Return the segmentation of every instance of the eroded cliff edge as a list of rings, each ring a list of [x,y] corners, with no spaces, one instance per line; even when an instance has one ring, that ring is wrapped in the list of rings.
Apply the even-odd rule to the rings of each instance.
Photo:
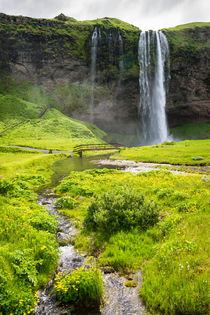
[[[139,78],[138,53],[138,43],[140,30],[136,27],[113,18],[105,18],[92,21],[86,21],[80,22],[62,15],[54,19],[35,19],[27,17],[0,14],[0,61],[1,93],[9,93],[16,88],[17,95],[26,100],[38,103],[45,102],[46,106],[59,108],[66,114],[79,119],[90,120],[90,100],[91,88],[90,75],[91,53],[91,36],[96,25],[101,29],[101,40],[100,47],[98,47],[96,81],[94,92],[94,122],[107,131],[134,134],[138,126]],[[210,122],[210,23],[193,23],[172,29],[163,30],[169,42],[170,50],[171,77],[167,99],[167,115],[170,126],[174,126],[187,122]],[[123,57],[119,53],[119,31],[123,39]],[[123,71],[119,71],[119,59],[123,59]]]

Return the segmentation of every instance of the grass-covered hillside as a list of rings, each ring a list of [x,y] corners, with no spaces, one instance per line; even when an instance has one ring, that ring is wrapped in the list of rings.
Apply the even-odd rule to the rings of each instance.
[[[181,30],[182,30],[190,28],[191,29],[197,28],[210,27],[210,22],[193,22],[185,24],[174,26],[176,27],[171,27],[166,30],[172,31]]]
[[[106,134],[94,125],[67,117],[58,110],[39,103],[37,104],[29,102],[13,94],[0,94],[0,114],[1,118],[0,127],[0,145],[16,145],[34,147],[46,149],[69,150],[78,144],[93,143],[101,143],[103,138]]]
[[[209,34],[210,24],[210,22],[196,22],[192,23],[189,23],[166,29],[162,29],[166,35],[170,45],[171,49],[171,53],[174,54],[181,49],[182,50],[191,51],[193,54],[205,48],[209,50],[209,45],[208,40],[206,40]],[[203,36],[200,35],[202,32]],[[206,32],[206,36],[204,35]]]

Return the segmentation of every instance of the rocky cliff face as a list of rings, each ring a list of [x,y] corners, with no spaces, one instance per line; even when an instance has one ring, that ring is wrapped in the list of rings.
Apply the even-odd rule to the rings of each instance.
[[[170,126],[178,125],[185,122],[210,122],[210,27],[195,27],[174,31],[165,31],[170,45],[171,55],[170,59],[171,65],[171,75],[170,86],[167,101],[167,113]]]
[[[91,53],[91,36],[96,24],[101,30],[101,42],[98,50],[96,79],[94,91],[94,122],[106,130],[112,132],[118,132],[134,134],[138,127],[138,119],[137,110],[139,99],[139,89],[138,42],[140,29],[118,20],[106,18],[93,21],[79,22],[73,19],[61,15],[53,20],[35,19],[24,17],[17,17],[0,14],[0,65],[1,85],[3,90],[7,89],[4,77],[11,76],[19,86],[27,83],[27,87],[32,86],[29,94],[29,87],[23,97],[28,100],[33,101],[33,87],[40,89],[40,93],[44,95],[48,106],[58,107],[65,113],[77,118],[86,120],[90,120],[90,106],[91,88],[90,75]],[[196,27],[177,30],[164,30],[169,42],[171,53],[171,77],[167,101],[167,114],[170,127],[185,122],[205,122],[210,120],[210,76],[209,72],[210,64],[210,25],[203,27]],[[119,52],[119,31],[123,39],[123,57]],[[119,59],[123,60],[123,71],[119,71]]]

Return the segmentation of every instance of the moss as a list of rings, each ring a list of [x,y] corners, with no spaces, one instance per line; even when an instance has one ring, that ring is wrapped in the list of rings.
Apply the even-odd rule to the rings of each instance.
[[[127,287],[137,287],[138,283],[136,281],[132,280],[127,280],[129,281],[126,281],[124,285]]]

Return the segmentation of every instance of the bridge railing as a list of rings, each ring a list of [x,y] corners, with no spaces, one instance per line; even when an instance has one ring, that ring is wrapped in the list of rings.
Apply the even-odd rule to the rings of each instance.
[[[89,151],[95,151],[112,150],[119,150],[123,147],[121,145],[112,143],[107,143],[109,144],[87,144],[75,146],[73,150],[76,154],[77,152],[82,158],[82,152]]]

